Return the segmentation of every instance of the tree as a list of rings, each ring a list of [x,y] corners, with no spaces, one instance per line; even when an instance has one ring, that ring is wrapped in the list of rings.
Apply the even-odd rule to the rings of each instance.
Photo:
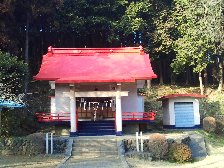
[[[22,91],[23,85],[23,79],[26,74],[27,65],[23,63],[23,61],[18,60],[18,58],[16,56],[0,51],[0,95],[0,99],[6,100],[10,100],[17,101],[18,97],[18,94],[23,93]]]
[[[211,17],[211,14],[207,10],[206,4],[206,0],[196,0],[198,1],[189,0],[183,1],[179,0],[175,0],[174,3],[175,7],[172,16],[173,21],[175,24],[179,34],[180,34],[177,40],[174,41],[173,46],[176,53],[176,57],[171,65],[176,73],[183,71],[186,66],[191,66],[194,72],[199,74],[199,79],[201,91],[201,94],[203,94],[202,73],[206,68],[209,63],[211,63],[210,58],[214,50],[214,44],[211,37],[208,33],[208,21]]]
[[[15,29],[15,19],[13,15],[15,4],[15,0],[4,0],[0,2],[0,49],[3,51],[9,51],[9,49],[11,53],[18,53],[18,45],[17,47],[18,42],[15,37],[16,36]]]

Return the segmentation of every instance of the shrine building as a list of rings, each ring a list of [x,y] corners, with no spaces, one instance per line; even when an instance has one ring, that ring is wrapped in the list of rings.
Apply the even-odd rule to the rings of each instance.
[[[42,64],[39,73],[33,78],[36,80],[45,81],[49,81],[51,88],[54,92],[54,96],[51,96],[51,112],[37,113],[38,121],[43,122],[69,122],[70,130],[70,136],[93,135],[122,135],[122,133],[125,123],[140,122],[142,121],[147,122],[153,121],[155,117],[155,112],[146,112],[144,109],[144,96],[140,95],[137,90],[144,87],[146,82],[147,81],[157,77],[157,75],[153,72],[148,54],[144,53],[142,46],[138,47],[104,48],[57,48],[49,47],[47,54],[43,56]]]

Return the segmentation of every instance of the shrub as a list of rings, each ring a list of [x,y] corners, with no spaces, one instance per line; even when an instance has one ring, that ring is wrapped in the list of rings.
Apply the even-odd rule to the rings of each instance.
[[[147,146],[148,146],[148,150],[151,154],[151,156],[154,160],[158,159],[162,159],[166,158],[166,157],[168,153],[168,143],[165,136],[161,134],[157,133],[150,135],[149,138]]]
[[[216,127],[216,121],[214,117],[205,117],[203,120],[203,128],[205,131],[210,133],[215,131]]]
[[[177,143],[173,143],[173,145],[172,143],[169,149],[169,159],[173,161],[175,161],[181,163],[185,162],[190,161],[192,156],[191,149],[186,145],[182,143],[178,144]]]
[[[217,120],[216,123],[216,128],[215,133],[219,135],[222,134],[224,134],[224,122],[219,120]]]

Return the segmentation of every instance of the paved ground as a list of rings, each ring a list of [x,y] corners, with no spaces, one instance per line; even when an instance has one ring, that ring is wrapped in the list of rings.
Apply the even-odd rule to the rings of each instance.
[[[112,156],[108,155],[110,156],[87,156],[89,157],[76,156],[72,157],[65,162],[66,163],[59,168],[123,168],[121,159],[117,156],[111,155]]]
[[[37,156],[0,156],[0,168],[55,168],[61,161],[64,157],[63,155],[39,155]]]

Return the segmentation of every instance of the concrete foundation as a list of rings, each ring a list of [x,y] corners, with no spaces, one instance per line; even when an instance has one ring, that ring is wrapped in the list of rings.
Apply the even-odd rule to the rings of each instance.
[[[139,123],[135,123],[129,122],[131,123],[123,123],[123,132],[126,133],[135,133],[140,131],[139,128]]]

